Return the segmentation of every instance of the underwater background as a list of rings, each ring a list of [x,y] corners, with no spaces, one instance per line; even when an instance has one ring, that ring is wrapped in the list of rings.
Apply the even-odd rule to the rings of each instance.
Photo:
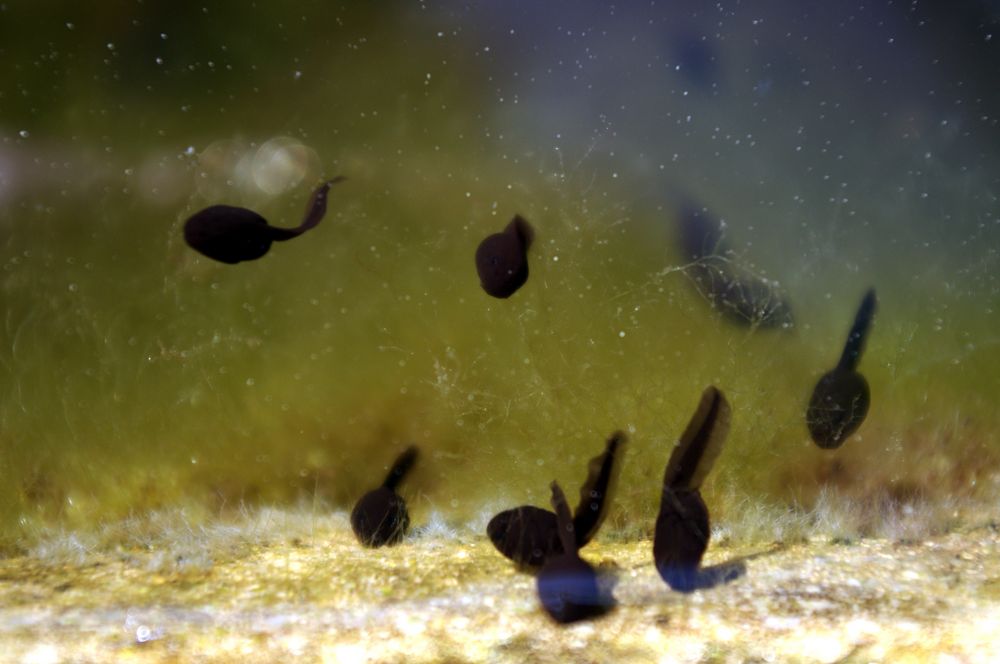
[[[0,544],[7,553],[22,551],[50,528],[90,530],[149,511],[181,509],[192,521],[208,521],[257,505],[300,505],[319,512],[347,508],[411,442],[425,452],[407,485],[414,522],[475,523],[514,503],[545,505],[553,478],[573,493],[610,432],[623,428],[630,439],[607,537],[650,534],[665,462],[706,385],[718,385],[733,405],[732,433],[704,492],[715,521],[736,518],[760,505],[793,510],[837,494],[875,515],[929,505],[945,507],[931,527],[946,528],[956,505],[996,505],[1000,377],[1000,208],[1000,90],[996,3],[967,0],[949,3],[689,2],[631,4],[593,2],[417,3],[214,3],[203,7],[119,1],[84,9],[68,2],[0,4]],[[721,315],[695,286],[677,236],[685,203],[720,221],[734,261],[786,295],[795,322],[786,326],[740,325]],[[217,202],[251,207],[277,226],[297,225],[313,187],[336,174],[348,177],[330,191],[328,215],[317,228],[251,262],[225,266],[195,253],[182,240],[185,219]],[[814,383],[837,361],[857,306],[871,286],[880,304],[861,367],[871,386],[872,408],[860,430],[838,450],[819,450],[810,439],[803,415]],[[535,227],[528,282],[509,300],[491,299],[480,287],[473,258],[478,243],[520,213]]]

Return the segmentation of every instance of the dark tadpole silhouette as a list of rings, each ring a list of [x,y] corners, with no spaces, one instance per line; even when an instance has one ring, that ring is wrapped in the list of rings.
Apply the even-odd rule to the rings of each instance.
[[[381,486],[365,494],[357,503],[352,511],[350,519],[353,531],[363,546],[378,547],[398,543],[406,533],[410,521],[405,502],[396,492],[397,487],[415,463],[419,452],[416,447],[410,446],[397,458]]]
[[[326,212],[328,193],[331,186],[347,178],[339,176],[321,184],[312,194],[301,225],[294,228],[280,228],[271,226],[261,215],[249,209],[225,205],[215,205],[204,209],[191,216],[184,224],[184,237],[189,246],[205,256],[224,263],[231,264],[257,259],[265,255],[274,241],[284,241],[297,237],[319,224]]]
[[[708,573],[699,568],[710,537],[710,526],[708,510],[700,493],[700,488],[719,455],[728,432],[731,418],[731,410],[723,394],[711,385],[703,393],[698,407],[670,457],[664,475],[660,509],[656,522],[653,552],[656,568],[663,580],[674,590],[689,592],[725,581],[716,573]]]
[[[749,272],[738,265],[724,242],[721,223],[699,208],[689,203],[681,206],[678,221],[678,236],[680,248],[685,260],[691,261],[686,270],[700,294],[729,320],[742,325],[770,328],[788,328],[794,324],[790,303],[785,295],[775,283]]]
[[[528,269],[527,252],[534,238],[534,232],[530,224],[521,215],[516,215],[503,231],[486,237],[478,246],[475,257],[477,269],[482,287],[486,293],[497,298],[510,298],[528,279]]]
[[[551,503],[555,511],[558,537],[562,549],[560,553],[549,556],[536,579],[537,592],[543,608],[558,623],[569,623],[600,616],[613,608],[616,604],[607,584],[602,583],[593,567],[579,557],[574,521],[571,517],[565,496],[556,482],[551,483],[552,494]]]
[[[526,505],[503,511],[492,518],[487,527],[487,534],[498,551],[522,567],[537,568],[550,556],[564,551],[559,535],[556,514],[541,508]],[[603,452],[589,461],[587,478],[580,490],[580,500],[573,518],[575,540],[578,548],[587,544],[596,534],[607,515],[620,469],[620,461],[627,438],[623,432],[612,433]]]
[[[865,295],[857,312],[854,323],[848,335],[842,355],[836,367],[822,376],[814,388],[806,413],[806,421],[812,440],[822,449],[836,449],[860,427],[868,412],[870,404],[870,390],[866,379],[857,369],[874,317],[877,301],[874,289],[870,289]]]

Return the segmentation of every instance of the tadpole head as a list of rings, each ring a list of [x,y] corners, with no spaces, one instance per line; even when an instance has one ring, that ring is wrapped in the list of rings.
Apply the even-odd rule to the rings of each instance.
[[[776,283],[766,280],[743,269],[720,256],[708,256],[688,266],[686,272],[701,295],[729,322],[748,327],[775,329],[787,329],[794,326],[794,318],[791,305],[785,293]]]
[[[597,617],[610,611],[616,603],[607,584],[602,583],[593,567],[574,553],[557,555],[549,559],[538,574],[536,581],[537,592],[543,608],[555,621],[565,624]]]
[[[402,540],[409,526],[410,521],[405,501],[391,489],[383,486],[368,492],[358,501],[351,513],[350,519],[352,528],[359,541],[364,545],[370,547],[378,547],[395,544]]]
[[[487,526],[487,534],[496,549],[503,555],[522,567],[537,568],[543,565],[548,557],[564,552],[559,539],[556,515],[549,511],[537,507],[525,505],[500,512],[491,519]]]
[[[249,209],[224,205],[216,205],[204,209],[194,214],[184,223],[184,241],[193,249],[214,260],[229,264],[258,259],[267,253],[271,245],[271,229],[263,217]]]
[[[518,216],[503,232],[491,235],[484,239],[477,248],[475,259],[481,285],[485,292],[494,297],[502,299],[509,298],[527,281],[528,275],[527,253],[533,234],[529,224]]]
[[[700,564],[710,539],[710,521],[707,507],[697,489],[677,491],[664,487],[660,510],[655,526],[653,554],[655,566],[661,577],[672,589],[683,592],[690,592],[696,589],[699,576]]]
[[[870,404],[870,389],[864,376],[858,372],[850,369],[836,368],[822,376],[814,388],[806,413],[807,425],[811,436],[816,445],[823,449],[835,449],[841,446],[862,424],[868,412]]]

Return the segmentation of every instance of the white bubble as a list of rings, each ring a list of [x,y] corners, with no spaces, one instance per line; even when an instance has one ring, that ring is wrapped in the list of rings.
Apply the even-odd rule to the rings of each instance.
[[[293,188],[303,181],[311,172],[315,172],[318,168],[319,159],[314,150],[296,139],[288,137],[276,137],[263,144],[254,155],[251,168],[254,182],[260,190],[270,195],[277,195]]]

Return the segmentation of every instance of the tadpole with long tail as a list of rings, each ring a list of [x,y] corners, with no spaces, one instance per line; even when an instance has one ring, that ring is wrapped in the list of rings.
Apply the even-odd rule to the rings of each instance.
[[[819,379],[813,391],[806,413],[806,421],[811,436],[816,445],[824,449],[834,449],[840,447],[862,424],[868,412],[870,404],[870,390],[866,379],[857,369],[873,320],[877,305],[877,301],[874,289],[870,289],[865,295],[860,305],[837,366]]]
[[[520,215],[515,215],[513,219],[502,232],[487,236],[478,246],[475,256],[477,270],[483,290],[491,296],[502,299],[509,298],[525,283],[528,277],[527,252],[534,238],[534,232],[530,224]]]
[[[226,205],[213,205],[194,214],[184,223],[184,240],[191,248],[212,259],[229,264],[258,259],[266,254],[274,241],[285,241],[296,237],[317,226],[326,214],[328,193],[331,186],[346,179],[341,175],[323,183],[315,189],[311,197],[301,224],[294,228],[281,228],[272,226],[259,214],[246,208]]]
[[[579,557],[574,521],[571,517],[565,496],[557,483],[552,481],[551,488],[552,494],[551,503],[555,512],[558,536],[562,551],[547,558],[536,579],[537,592],[544,610],[558,623],[570,623],[602,615],[615,606],[615,601],[606,584],[602,584],[592,566]]]
[[[524,505],[501,512],[492,518],[487,527],[487,534],[498,551],[522,567],[537,568],[550,556],[564,551],[559,535],[556,514],[536,506]],[[574,534],[577,548],[585,546],[596,534],[607,515],[620,470],[620,461],[627,438],[623,432],[617,431],[608,439],[604,452],[589,461],[587,478],[580,490],[580,501],[573,516]]]
[[[353,508],[350,518],[352,528],[359,541],[365,546],[379,547],[398,543],[404,536],[409,526],[410,521],[405,501],[395,490],[413,466],[418,456],[418,449],[413,445],[404,451],[395,461],[381,486],[363,495]]]
[[[729,429],[731,418],[730,406],[720,390],[711,385],[703,393],[698,407],[668,461],[664,475],[660,508],[655,527],[653,555],[656,568],[663,580],[675,590],[687,593],[719,581],[701,572],[700,564],[710,538],[710,524],[708,510],[700,493],[700,488],[722,450]]]

